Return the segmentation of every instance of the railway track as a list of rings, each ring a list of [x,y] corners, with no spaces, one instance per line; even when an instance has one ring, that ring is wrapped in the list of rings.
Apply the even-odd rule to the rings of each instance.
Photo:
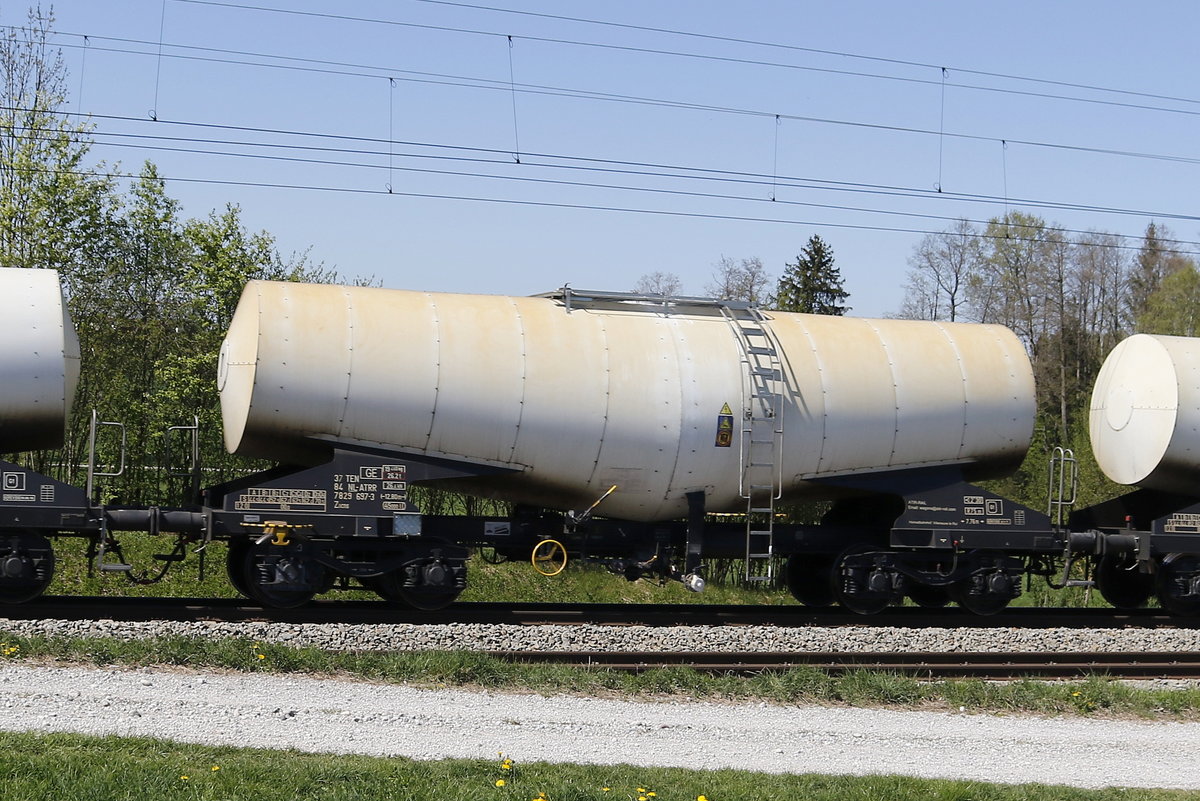
[[[643,672],[658,668],[684,667],[707,673],[745,675],[802,668],[809,668],[833,674],[861,671],[887,672],[922,678],[973,678],[1007,680],[1026,678],[1069,679],[1098,675],[1126,679],[1200,679],[1200,653],[1124,653],[1102,652],[1059,653],[1034,652],[990,653],[869,653],[860,652],[820,653],[715,652],[707,653],[609,652],[523,652],[495,651],[490,654],[498,659],[525,664],[554,664],[630,672]]]
[[[980,616],[955,608],[932,611],[914,607],[891,608],[877,615],[863,616],[838,608],[815,608],[800,606],[602,604],[458,603],[437,612],[414,611],[375,601],[318,601],[297,609],[267,609],[241,599],[148,598],[122,598],[71,596],[45,596],[30,603],[0,607],[0,618],[81,620],[104,619],[123,621],[191,621],[380,624],[443,624],[453,623],[531,625],[748,626],[806,627],[1003,628],[1175,628],[1192,629],[1200,627],[1200,618],[1171,617],[1154,608],[1124,612],[1110,609],[1014,608],[992,616]]]

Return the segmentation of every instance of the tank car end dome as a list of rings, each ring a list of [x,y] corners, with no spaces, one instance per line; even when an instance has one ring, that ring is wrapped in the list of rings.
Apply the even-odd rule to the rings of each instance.
[[[1116,483],[1170,491],[1194,492],[1200,477],[1200,339],[1183,337],[1137,334],[1119,343],[1105,360],[1095,383],[1090,409],[1089,432],[1096,462],[1107,476]]]
[[[0,318],[3,328],[3,344],[0,348],[0,452],[9,453],[61,446],[79,378],[80,350],[78,339],[64,300],[58,275],[54,270],[26,268],[0,268]]]

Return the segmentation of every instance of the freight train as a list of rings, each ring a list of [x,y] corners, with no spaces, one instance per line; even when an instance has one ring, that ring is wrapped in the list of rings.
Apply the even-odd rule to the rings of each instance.
[[[1059,488],[1046,511],[1029,508],[974,484],[1013,471],[1030,446],[1035,410],[1033,374],[1024,347],[1008,329],[991,325],[829,317],[766,311],[731,301],[564,289],[536,297],[479,296],[253,280],[247,285],[221,348],[217,378],[227,450],[274,461],[280,466],[203,490],[192,507],[137,509],[94,503],[91,487],[72,487],[9,462],[0,463],[0,600],[20,603],[42,593],[53,575],[55,537],[86,537],[101,570],[129,570],[111,551],[115,531],[170,533],[184,543],[225,542],[230,581],[243,595],[271,607],[297,606],[334,587],[366,587],[384,598],[417,609],[441,609],[462,593],[472,547],[559,567],[568,555],[602,562],[626,578],[674,579],[699,592],[706,558],[739,558],[748,581],[782,580],[801,603],[844,606],[866,615],[909,598],[923,606],[959,605],[980,614],[996,613],[1021,593],[1026,576],[1042,576],[1057,585],[1092,581],[1116,607],[1137,607],[1154,596],[1173,614],[1200,612],[1200,500],[1190,490],[1200,466],[1200,341],[1135,335],[1115,349],[1098,378],[1090,421],[1097,461],[1110,478],[1143,488],[1103,505],[1070,513],[1070,458],[1060,460]],[[61,439],[78,375],[79,349],[55,274],[48,270],[0,270],[0,371],[0,453],[50,447]],[[413,501],[415,485],[449,489],[510,502],[512,514],[488,517],[423,515]],[[830,502],[820,524],[784,524],[778,512],[792,503],[816,499]],[[1088,579],[1074,578],[1079,561],[1090,566]]]

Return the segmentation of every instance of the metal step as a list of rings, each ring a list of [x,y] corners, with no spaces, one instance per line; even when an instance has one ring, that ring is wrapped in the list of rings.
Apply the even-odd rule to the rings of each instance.
[[[99,565],[99,570],[102,572],[106,572],[123,573],[132,571],[133,567],[131,564],[117,563],[103,563]]]

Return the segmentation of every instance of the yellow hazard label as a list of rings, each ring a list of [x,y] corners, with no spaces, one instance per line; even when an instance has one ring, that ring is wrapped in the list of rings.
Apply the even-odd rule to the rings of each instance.
[[[732,415],[732,410],[728,403],[725,403],[722,408],[719,414],[722,415]]]

